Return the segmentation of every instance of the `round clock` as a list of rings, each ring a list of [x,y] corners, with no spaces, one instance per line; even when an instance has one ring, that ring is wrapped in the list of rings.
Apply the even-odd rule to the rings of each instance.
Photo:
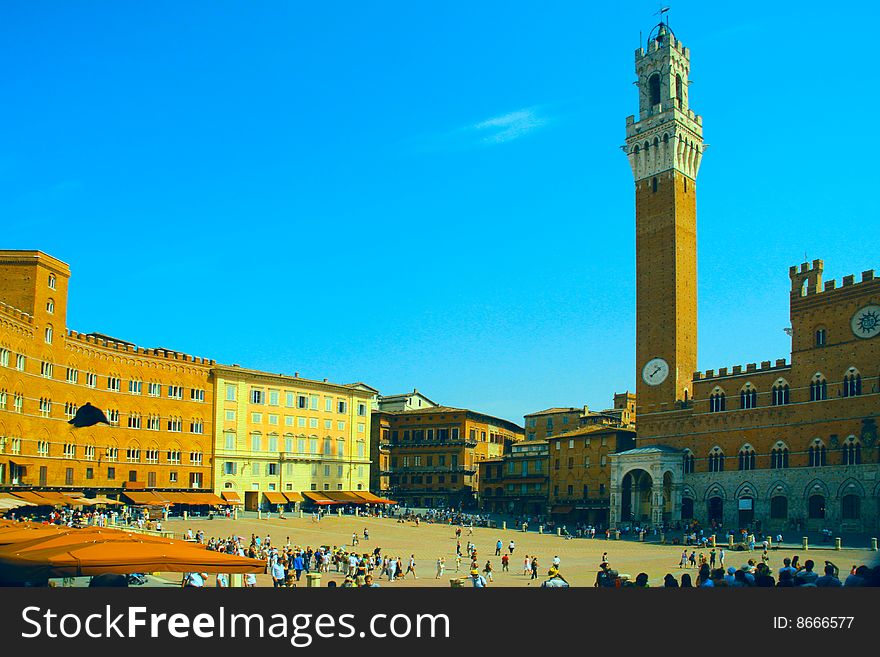
[[[855,313],[851,320],[851,330],[858,338],[868,338],[876,336],[880,331],[880,305],[869,305],[862,308]]]
[[[642,371],[642,377],[646,384],[654,386],[662,384],[667,378],[669,374],[669,365],[664,359],[657,357],[647,362]]]

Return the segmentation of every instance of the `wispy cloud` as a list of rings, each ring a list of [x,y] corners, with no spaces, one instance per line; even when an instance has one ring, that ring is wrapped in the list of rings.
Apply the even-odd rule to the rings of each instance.
[[[540,107],[534,106],[517,110],[465,125],[442,133],[422,136],[416,140],[416,149],[423,151],[447,151],[490,146],[507,143],[525,136],[550,123],[552,119],[544,114]]]
[[[538,114],[537,108],[526,108],[484,120],[462,130],[472,131],[483,136],[480,141],[484,143],[497,144],[508,142],[521,137],[547,124],[548,119]]]

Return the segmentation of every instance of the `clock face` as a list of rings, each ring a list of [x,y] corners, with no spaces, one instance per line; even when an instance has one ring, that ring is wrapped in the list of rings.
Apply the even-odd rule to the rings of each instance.
[[[874,337],[880,333],[880,305],[869,305],[862,308],[855,313],[851,320],[851,330],[857,337],[864,338]]]
[[[665,381],[669,374],[669,364],[663,359],[658,357],[647,362],[642,371],[642,377],[646,384],[653,386],[659,385]]]

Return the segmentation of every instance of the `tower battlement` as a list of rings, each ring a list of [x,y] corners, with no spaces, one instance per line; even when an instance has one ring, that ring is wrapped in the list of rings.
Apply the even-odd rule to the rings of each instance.
[[[823,281],[824,261],[817,259],[809,263],[803,263],[798,266],[791,266],[788,271],[791,282],[791,295],[793,300],[842,290],[858,285],[873,282],[880,279],[872,269],[861,272],[860,280],[856,281],[855,275],[847,275],[842,278],[839,286],[836,280]]]
[[[67,339],[106,349],[111,349],[133,355],[152,357],[208,366],[212,366],[216,364],[213,359],[193,356],[180,352],[160,348],[152,349],[139,347],[133,344],[104,338],[91,334],[86,334],[71,330],[67,330]]]
[[[696,371],[693,374],[693,380],[696,381],[725,378],[735,376],[740,376],[744,374],[761,373],[776,370],[789,368],[790,366],[785,358],[781,358],[772,362],[768,360],[760,362],[760,368],[757,363],[749,363],[744,366],[736,365],[730,368],[724,367],[717,370],[711,369],[704,372]]]

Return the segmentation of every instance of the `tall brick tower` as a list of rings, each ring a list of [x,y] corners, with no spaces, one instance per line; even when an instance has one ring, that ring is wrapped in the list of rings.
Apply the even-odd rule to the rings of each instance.
[[[696,178],[704,148],[702,137],[702,119],[688,108],[689,50],[678,41],[666,23],[661,22],[651,31],[646,48],[636,50],[635,61],[639,94],[639,117],[629,116],[626,122],[626,151],[633,171],[636,191],[636,264],[637,304],[636,321],[637,413],[643,415],[661,410],[661,405],[691,398],[692,374],[697,368],[696,190]]]

